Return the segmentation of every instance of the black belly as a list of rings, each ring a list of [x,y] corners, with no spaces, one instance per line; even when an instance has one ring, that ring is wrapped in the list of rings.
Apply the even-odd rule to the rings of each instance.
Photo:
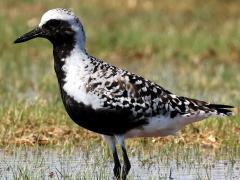
[[[142,119],[140,120],[133,117],[132,112],[126,108],[121,110],[112,109],[108,109],[104,108],[95,110],[91,106],[87,106],[82,103],[77,102],[66,93],[63,89],[65,75],[63,71],[62,72],[63,61],[61,61],[59,57],[55,54],[54,58],[55,60],[54,66],[58,80],[59,85],[62,99],[66,110],[68,114],[74,122],[83,127],[87,129],[98,133],[107,135],[122,134],[133,128],[138,127],[144,124],[147,124],[147,119]]]
[[[127,132],[129,130],[133,128],[138,127],[147,123],[146,119],[142,119],[140,120],[133,117],[132,112],[128,109],[117,110],[115,109],[108,109],[104,108],[100,109],[94,109],[90,106],[87,106],[82,103],[79,103],[69,96],[65,94],[62,96],[64,105],[67,112],[73,121],[82,127],[92,131],[98,133],[106,135],[123,134]]]

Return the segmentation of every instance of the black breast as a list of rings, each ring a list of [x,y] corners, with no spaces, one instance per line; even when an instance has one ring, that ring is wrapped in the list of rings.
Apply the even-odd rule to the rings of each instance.
[[[62,97],[65,108],[67,112],[73,121],[82,127],[83,127],[89,130],[102,134],[109,135],[118,134],[122,134],[133,128],[140,126],[147,123],[146,119],[139,120],[135,119],[132,115],[132,112],[128,109],[119,110],[111,109],[94,109],[90,106],[85,105],[82,103],[78,103],[72,98],[66,94],[64,90],[61,89]]]
[[[73,98],[68,95],[63,89],[65,75],[62,69],[64,62],[60,60],[70,55],[70,53],[73,48],[74,41],[65,44],[61,44],[55,43],[53,52],[54,56],[54,66],[58,81],[62,99],[63,103],[68,114],[74,122],[83,127],[89,130],[102,134],[109,135],[118,134],[122,134],[135,127],[137,127],[147,123],[146,119],[137,120],[136,118],[132,116],[132,113],[130,109],[124,109],[120,110],[112,109],[99,109],[95,110],[90,106],[84,105],[86,104],[76,102]]]

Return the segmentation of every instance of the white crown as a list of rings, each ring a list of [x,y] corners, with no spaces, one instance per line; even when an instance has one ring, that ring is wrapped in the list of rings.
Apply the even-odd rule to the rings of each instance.
[[[48,21],[52,19],[64,20],[74,23],[76,23],[77,19],[78,19],[74,14],[72,11],[66,9],[60,8],[55,8],[57,9],[52,9],[48,11],[45,13],[44,14],[41,19],[39,26],[40,27]]]

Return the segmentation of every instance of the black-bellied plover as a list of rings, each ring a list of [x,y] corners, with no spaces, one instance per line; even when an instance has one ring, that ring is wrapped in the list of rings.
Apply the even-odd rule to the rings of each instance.
[[[39,26],[15,40],[15,43],[20,43],[35,38],[39,37],[48,39],[53,45],[54,66],[58,81],[63,103],[68,114],[75,123],[87,129],[100,134],[106,139],[111,148],[114,160],[114,174],[117,179],[125,179],[131,167],[128,157],[125,145],[125,138],[136,137],[148,137],[173,135],[187,124],[199,121],[210,116],[222,116],[231,115],[231,110],[232,106],[217,104],[211,104],[206,102],[175,95],[156,84],[139,76],[111,65],[89,55],[85,49],[85,33],[82,25],[78,18],[69,10],[59,8],[47,11],[42,17]],[[121,167],[116,148],[117,141],[120,144],[123,155],[124,162],[121,173]]]

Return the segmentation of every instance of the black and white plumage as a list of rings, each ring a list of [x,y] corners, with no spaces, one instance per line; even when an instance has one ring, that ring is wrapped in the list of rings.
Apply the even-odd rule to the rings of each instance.
[[[38,37],[46,38],[53,44],[54,66],[58,81],[62,99],[66,110],[70,117],[74,121],[79,125],[89,130],[102,134],[109,144],[112,150],[115,164],[114,171],[115,176],[119,179],[121,174],[121,168],[116,149],[116,140],[120,143],[123,153],[124,164],[122,170],[122,179],[126,179],[127,174],[130,169],[130,163],[127,154],[124,142],[124,138],[144,136],[145,137],[173,135],[187,124],[201,120],[210,116],[222,116],[231,115],[231,110],[232,106],[215,104],[211,104],[206,102],[175,95],[158,85],[139,76],[106,63],[87,54],[85,47],[85,35],[82,24],[76,16],[69,10],[59,8],[50,10],[43,15],[39,26],[32,31],[18,38],[15,43],[23,42]]]

